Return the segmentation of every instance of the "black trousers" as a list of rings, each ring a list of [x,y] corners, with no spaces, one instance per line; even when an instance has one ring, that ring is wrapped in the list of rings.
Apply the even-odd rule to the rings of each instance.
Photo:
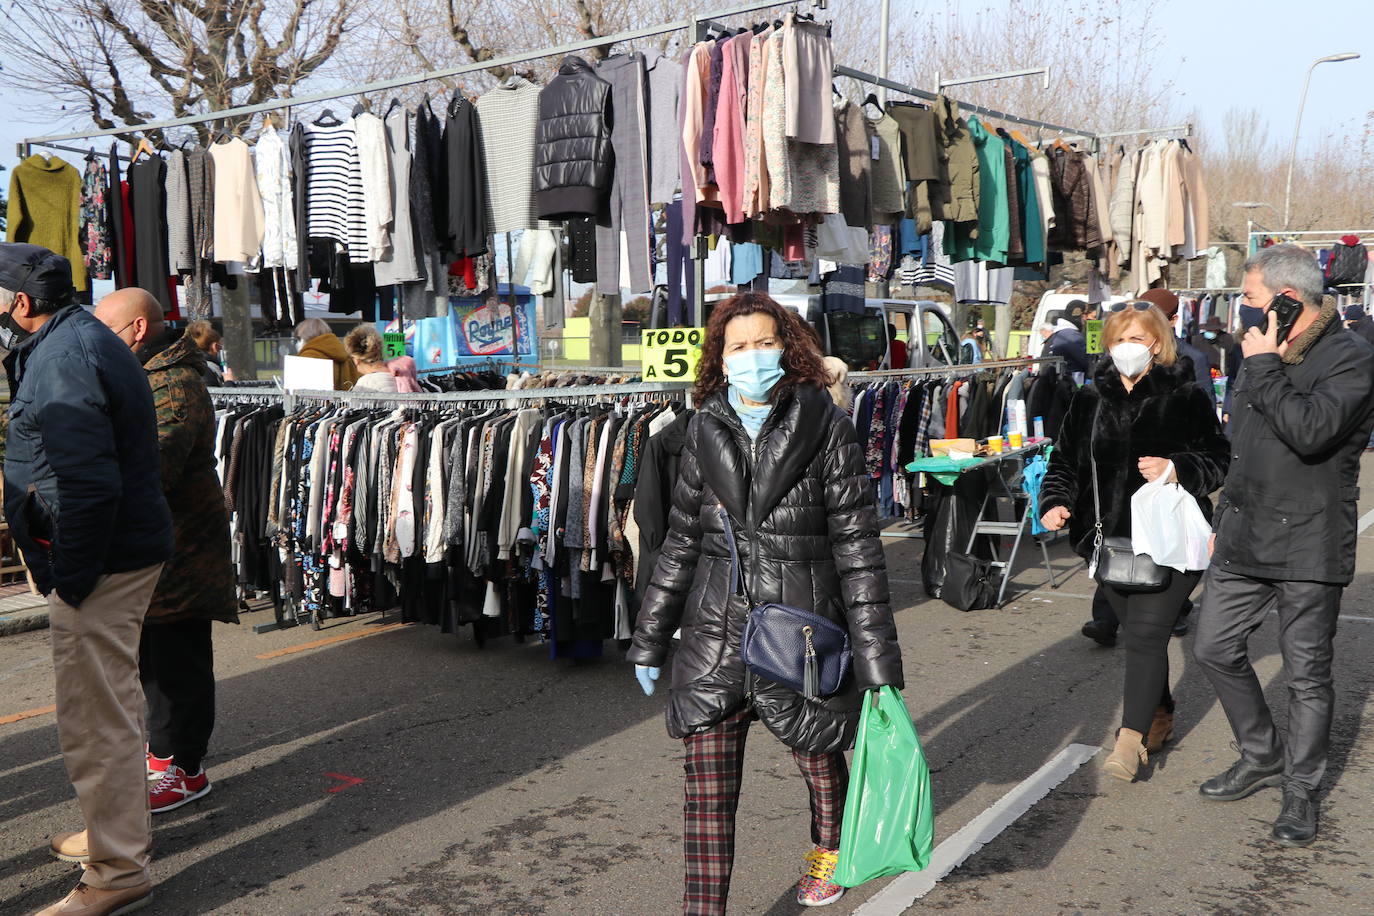
[[[1338,621],[1343,586],[1318,582],[1265,580],[1239,575],[1214,566],[1208,570],[1193,652],[1211,681],[1245,758],[1261,764],[1285,755],[1285,784],[1295,784],[1313,792],[1319,787],[1326,768],[1334,701],[1332,673],[1333,643]],[[1274,609],[1278,612],[1279,644],[1288,681],[1287,742],[1280,739],[1262,687],[1247,654],[1248,639]]]
[[[1169,687],[1168,648],[1172,630],[1181,608],[1201,577],[1201,572],[1180,573],[1173,571],[1168,589],[1157,592],[1122,592],[1110,586],[1103,586],[1102,590],[1126,632],[1126,659],[1122,726],[1143,733],[1148,733],[1157,706],[1173,710],[1173,700]]]
[[[207,750],[215,719],[215,687],[210,620],[185,620],[171,623],[149,622],[143,627],[140,648],[140,677],[148,705],[149,750],[158,757],[173,757],[175,764],[190,774],[198,773]]]

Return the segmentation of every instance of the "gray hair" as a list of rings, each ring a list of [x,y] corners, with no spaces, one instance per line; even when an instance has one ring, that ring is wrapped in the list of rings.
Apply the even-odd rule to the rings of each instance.
[[[311,317],[303,320],[295,327],[294,336],[299,339],[306,342],[317,337],[334,333],[331,328],[323,319],[316,317]]]
[[[1301,301],[1311,308],[1321,308],[1324,296],[1324,277],[1317,258],[1310,252],[1296,244],[1286,243],[1264,249],[1249,258],[1243,265],[1244,273],[1257,272],[1262,285],[1274,294],[1285,288],[1294,290]]]
[[[29,296],[32,307],[32,313],[36,315],[47,315],[55,313],[68,303],[64,301],[46,299]],[[17,292],[0,287],[0,308],[9,308],[17,296]]]

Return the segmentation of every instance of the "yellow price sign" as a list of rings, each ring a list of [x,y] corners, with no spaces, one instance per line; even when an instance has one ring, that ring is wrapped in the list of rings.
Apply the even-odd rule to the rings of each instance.
[[[1086,353],[1095,355],[1103,352],[1102,340],[1103,320],[1092,319],[1085,321],[1085,332]]]
[[[641,330],[641,353],[642,377],[644,381],[695,381],[705,329],[698,327]]]

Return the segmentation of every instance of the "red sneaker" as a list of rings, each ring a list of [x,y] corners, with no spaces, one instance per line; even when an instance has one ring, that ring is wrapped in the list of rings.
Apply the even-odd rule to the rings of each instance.
[[[173,757],[163,758],[153,755],[145,744],[147,777],[150,782],[159,781],[166,773],[173,761]]]
[[[173,810],[202,797],[210,792],[211,784],[203,769],[193,775],[188,775],[179,767],[173,764],[168,769],[165,775],[150,789],[149,798],[152,813],[160,813]]]

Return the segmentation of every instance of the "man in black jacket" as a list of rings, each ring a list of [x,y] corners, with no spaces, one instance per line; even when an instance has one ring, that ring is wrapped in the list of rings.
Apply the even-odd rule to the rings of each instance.
[[[69,261],[42,247],[23,244],[0,244],[0,346],[10,351],[5,360],[12,391],[4,470],[5,515],[39,590],[47,596],[55,672],[58,737],[89,833],[85,872],[73,893],[40,915],[75,912],[97,916],[123,910],[152,894],[148,873],[151,843],[143,731],[143,702],[137,660],[142,623],[163,563],[172,555],[172,522],[162,491],[153,397],[142,368],[127,346],[79,305],[70,304],[73,293]]]
[[[1266,330],[1251,327],[1242,342],[1244,361],[1234,390],[1232,461],[1214,519],[1214,552],[1206,578],[1194,652],[1213,684],[1240,746],[1241,757],[1229,770],[1201,784],[1201,795],[1220,802],[1241,799],[1266,786],[1283,785],[1283,805],[1271,834],[1282,845],[1308,845],[1316,837],[1318,813],[1316,793],[1326,767],[1334,694],[1332,683],[1333,642],[1343,588],[1354,578],[1359,461],[1374,425],[1374,349],[1342,326],[1334,305],[1323,306],[1323,276],[1313,255],[1287,243],[1264,250],[1245,264],[1244,295],[1249,305],[1268,309],[1279,293],[1299,299],[1305,307],[1284,342],[1277,341],[1275,314],[1267,315]],[[1288,740],[1282,742],[1247,654],[1248,637],[1277,609],[1281,649],[1289,685]]]

